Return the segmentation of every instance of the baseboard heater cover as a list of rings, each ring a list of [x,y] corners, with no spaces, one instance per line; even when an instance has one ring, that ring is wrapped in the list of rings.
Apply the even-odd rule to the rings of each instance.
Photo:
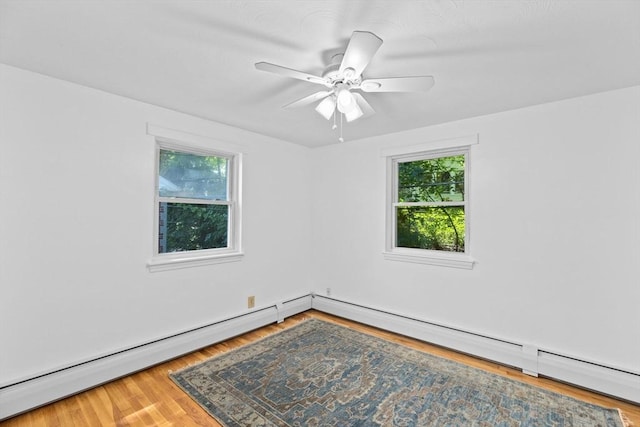
[[[354,303],[320,295],[314,295],[311,308],[324,312],[438,345],[458,351],[520,369],[527,374],[536,376],[541,375],[635,403],[640,403],[640,374],[557,354],[544,349],[539,349],[528,343],[514,343],[453,328]]]
[[[525,370],[530,374],[539,374],[627,400],[636,403],[640,403],[640,374],[604,366],[567,357],[543,350],[535,350],[529,345],[514,343],[480,335],[333,298],[311,294],[285,301],[276,305],[262,308],[169,337],[23,381],[0,388],[0,421],[38,407],[210,345],[311,309],[317,310],[390,331]]]
[[[578,385],[582,387],[627,400],[636,404],[640,404],[640,374],[629,372],[592,363],[540,350],[538,360],[538,369],[542,375],[569,383]]]
[[[276,322],[282,318],[306,311],[311,308],[311,295],[291,299],[273,306],[260,308],[237,316],[219,321],[129,349],[64,368],[0,388],[0,421],[27,411],[133,373],[210,345]]]

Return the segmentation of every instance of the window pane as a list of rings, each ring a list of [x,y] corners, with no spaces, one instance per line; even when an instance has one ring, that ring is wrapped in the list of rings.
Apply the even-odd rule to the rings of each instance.
[[[229,209],[228,205],[211,205],[176,203],[165,203],[161,202],[159,208],[159,245],[158,252],[162,253],[217,248],[224,248],[228,247],[227,238]]]
[[[397,221],[396,246],[400,247],[458,252],[464,252],[465,232],[465,217],[464,206],[448,206],[446,207],[398,207],[396,211]]]
[[[215,200],[227,200],[228,186],[228,157],[205,156],[166,150],[160,150],[159,179],[159,196],[164,197],[176,197]]]
[[[398,163],[398,202],[428,202],[451,201],[464,201],[464,169],[465,155],[453,156]]]

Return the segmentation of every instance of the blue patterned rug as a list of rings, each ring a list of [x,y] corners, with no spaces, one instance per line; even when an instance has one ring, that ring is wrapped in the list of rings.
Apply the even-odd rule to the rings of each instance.
[[[597,406],[418,351],[327,322],[311,319],[281,332],[172,374],[170,378],[223,425],[228,427],[265,426],[476,426],[503,426],[624,427],[618,411]]]

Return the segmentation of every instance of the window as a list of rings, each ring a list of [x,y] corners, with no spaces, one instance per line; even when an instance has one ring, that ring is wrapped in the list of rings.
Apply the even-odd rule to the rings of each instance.
[[[235,261],[240,254],[239,223],[240,219],[239,188],[239,154],[180,145],[164,139],[156,139],[156,178],[154,255],[148,266],[152,271],[220,262]]]
[[[223,155],[203,155],[159,148],[158,199],[158,223],[159,227],[158,240],[158,253],[165,253],[224,248],[229,248],[229,214],[232,204],[228,196],[230,158]]]
[[[456,142],[470,142],[464,138],[462,141],[448,141],[444,148],[413,152],[409,150],[393,155],[387,156],[388,189],[387,226],[387,245],[384,258],[389,259],[465,268],[472,268],[473,262],[468,253],[469,232],[468,201],[468,160],[469,150],[467,146],[458,148]]]
[[[395,213],[395,246],[399,247],[456,252],[465,252],[465,154],[455,154],[442,157],[425,158],[417,160],[397,161],[396,166],[397,197],[394,203]]]

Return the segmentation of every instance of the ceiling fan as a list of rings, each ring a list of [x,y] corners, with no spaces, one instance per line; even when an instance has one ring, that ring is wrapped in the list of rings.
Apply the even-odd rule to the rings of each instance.
[[[335,128],[335,115],[336,109],[348,122],[376,113],[371,106],[357,90],[364,92],[420,92],[429,90],[434,84],[434,78],[429,76],[394,77],[378,78],[364,78],[362,74],[374,55],[382,44],[383,40],[371,32],[363,31],[354,31],[344,53],[333,56],[332,63],[324,71],[321,76],[314,75],[266,62],[259,62],[254,65],[259,70],[270,72],[325,86],[327,88],[285,105],[283,108],[295,108],[305,106],[320,101],[314,109],[329,121],[333,115]]]

